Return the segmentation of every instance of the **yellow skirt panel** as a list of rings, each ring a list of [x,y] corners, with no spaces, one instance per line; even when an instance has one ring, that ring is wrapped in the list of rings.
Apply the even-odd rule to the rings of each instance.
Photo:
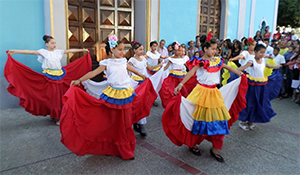
[[[264,76],[268,77],[269,76],[272,74],[273,70],[273,68],[270,68],[266,67],[264,71]],[[266,62],[266,64],[273,65],[277,66],[276,65],[276,63],[274,59],[268,59]]]
[[[144,81],[142,77],[138,76],[136,76],[132,75],[131,78],[136,81]]]
[[[56,70],[45,69],[43,72],[44,73],[46,73],[50,75],[59,76],[64,74],[63,70],[62,69]]]
[[[200,121],[210,122],[215,121],[226,121],[230,119],[231,118],[229,113],[226,107],[224,106],[220,108],[206,108],[199,106],[197,106],[195,111],[192,116],[193,116],[195,120]]]
[[[225,106],[224,101],[222,97],[221,92],[216,88],[210,88],[204,87],[198,84],[188,96],[187,99],[196,105],[199,106],[206,108],[220,108],[224,106]]]
[[[103,93],[109,97],[116,99],[124,99],[128,98],[132,96],[134,92],[134,90],[130,87],[127,89],[120,89],[114,88],[110,86],[104,90]]]

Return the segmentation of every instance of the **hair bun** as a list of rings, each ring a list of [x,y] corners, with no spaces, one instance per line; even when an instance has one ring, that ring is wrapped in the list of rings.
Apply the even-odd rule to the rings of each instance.
[[[203,43],[206,41],[206,35],[202,35],[200,38],[200,42]]]

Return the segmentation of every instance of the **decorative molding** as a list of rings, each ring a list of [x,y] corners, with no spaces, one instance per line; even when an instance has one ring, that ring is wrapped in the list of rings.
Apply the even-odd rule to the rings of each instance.
[[[199,30],[200,32],[200,21],[201,7],[201,0],[198,0],[197,5],[197,12],[196,16],[197,14],[197,19],[196,32],[195,36],[199,35],[200,34]]]
[[[273,28],[272,33],[275,33],[277,25],[278,12],[279,4],[279,0],[275,0],[275,4],[274,15]]]
[[[238,29],[237,38],[239,39],[243,37],[244,37],[245,20],[246,10],[246,0],[240,0],[239,3],[239,10],[238,25]]]
[[[220,34],[219,38],[222,39],[223,39],[227,38],[227,34],[228,22],[228,18],[229,4],[229,0],[221,0],[221,11],[220,28]]]
[[[150,34],[151,36],[151,0],[146,0],[146,17],[145,22],[146,20],[145,29],[146,29],[145,32],[145,49],[146,51],[149,50],[150,36],[151,38]]]
[[[253,36],[254,32],[254,26],[255,12],[256,0],[252,0],[251,8],[251,12],[250,17],[251,15],[250,21],[249,36]]]

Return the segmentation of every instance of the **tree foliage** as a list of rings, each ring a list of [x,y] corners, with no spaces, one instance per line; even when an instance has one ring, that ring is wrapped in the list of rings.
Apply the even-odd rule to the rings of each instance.
[[[278,18],[277,25],[282,26],[287,26],[289,25],[293,27],[300,27],[300,0],[279,0]]]

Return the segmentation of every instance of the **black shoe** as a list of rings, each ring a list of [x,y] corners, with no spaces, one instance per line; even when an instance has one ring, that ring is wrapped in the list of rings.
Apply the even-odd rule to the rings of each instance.
[[[136,123],[132,125],[135,126],[133,128],[136,132],[140,132],[139,124]]]
[[[189,148],[189,149],[193,154],[197,156],[201,156],[201,152],[200,151],[197,147],[191,147],[193,148]]]
[[[140,131],[140,135],[143,137],[146,137],[147,136],[144,126],[145,125],[139,124]]]
[[[159,105],[156,101],[155,103],[154,101],[153,106],[158,107]]]
[[[214,154],[211,148],[210,153],[210,154],[218,161],[222,163],[224,162],[224,160],[222,156],[218,154]]]

